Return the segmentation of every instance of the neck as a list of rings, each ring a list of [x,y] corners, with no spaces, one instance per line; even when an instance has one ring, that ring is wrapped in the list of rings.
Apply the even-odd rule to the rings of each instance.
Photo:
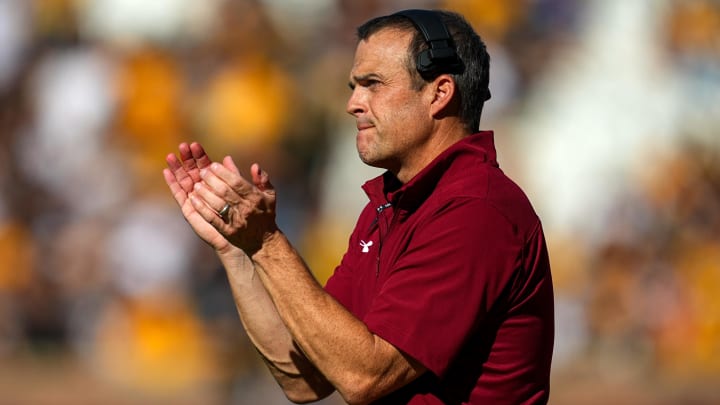
[[[391,170],[400,182],[404,184],[409,181],[436,158],[440,154],[448,148],[470,134],[459,121],[439,120],[431,134],[423,144],[409,153],[409,156],[405,160],[405,164],[400,166],[397,171]]]

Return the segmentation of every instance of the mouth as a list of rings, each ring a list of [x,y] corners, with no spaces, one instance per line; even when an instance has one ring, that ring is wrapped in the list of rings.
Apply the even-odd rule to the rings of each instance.
[[[358,131],[362,131],[366,129],[368,129],[374,127],[374,125],[370,122],[366,120],[358,120],[356,124],[356,127]]]

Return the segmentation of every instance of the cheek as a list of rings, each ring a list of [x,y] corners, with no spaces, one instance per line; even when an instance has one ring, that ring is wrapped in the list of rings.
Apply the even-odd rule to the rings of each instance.
[[[384,117],[387,125],[391,126],[395,130],[404,132],[408,129],[413,128],[422,121],[421,109],[419,111],[417,104],[412,102],[415,100],[400,100],[393,103],[388,107],[387,112]]]
[[[417,93],[409,93],[405,91],[392,92],[394,93],[377,94],[370,100],[369,107],[369,111],[372,116],[378,132],[375,141],[395,142],[397,138],[405,136],[424,120],[424,112],[421,101]],[[385,139],[389,137],[394,139]]]
[[[377,100],[373,109],[373,114],[381,125],[392,127],[402,125],[404,120],[413,115],[411,105],[407,99],[401,98],[391,98],[387,99]]]

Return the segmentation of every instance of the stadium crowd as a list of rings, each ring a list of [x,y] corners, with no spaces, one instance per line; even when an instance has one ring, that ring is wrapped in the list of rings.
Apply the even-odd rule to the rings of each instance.
[[[161,176],[165,155],[183,141],[200,140],[215,159],[230,153],[237,162],[262,162],[280,192],[279,225],[302,250],[321,282],[327,279],[343,252],[357,213],[365,201],[359,185],[377,172],[362,165],[354,150],[354,122],[345,112],[347,77],[355,44],[354,27],[369,18],[404,8],[449,8],[463,13],[489,44],[492,98],[480,126],[496,131],[501,167],[526,188],[545,223],[556,286],[557,330],[552,403],[606,403],[607,396],[629,403],[711,403],[720,397],[711,387],[720,375],[720,135],[720,3],[713,0],[486,0],[364,1],[342,0],[163,0],[0,0],[0,393],[7,402],[69,403],[121,393],[131,403],[139,398],[178,403],[284,403],[241,328],[224,274],[210,249],[197,240],[178,212]],[[608,393],[607,384],[625,389]]]

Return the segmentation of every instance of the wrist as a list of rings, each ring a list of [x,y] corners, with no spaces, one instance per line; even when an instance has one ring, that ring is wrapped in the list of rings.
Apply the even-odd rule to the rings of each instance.
[[[268,232],[263,236],[261,244],[255,249],[245,253],[254,261],[261,261],[272,256],[273,252],[277,252],[280,246],[286,243],[286,239],[282,231],[276,228],[275,230]]]
[[[247,259],[247,256],[243,250],[233,245],[228,243],[225,247],[215,250],[216,255],[225,267],[231,266],[242,263],[243,261]]]

